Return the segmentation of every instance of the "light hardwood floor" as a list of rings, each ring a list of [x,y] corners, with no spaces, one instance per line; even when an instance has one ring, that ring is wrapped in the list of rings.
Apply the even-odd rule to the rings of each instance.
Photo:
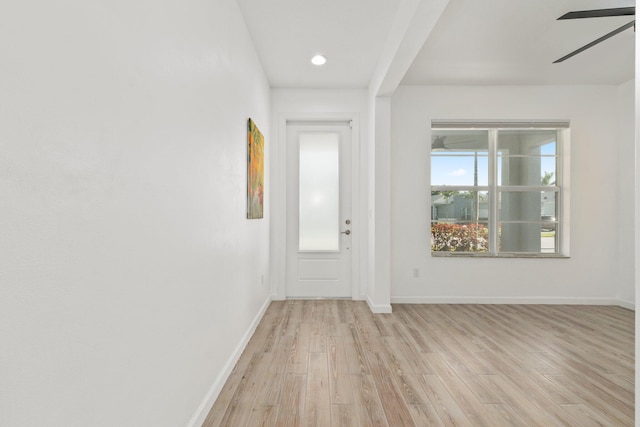
[[[203,426],[467,426],[632,426],[634,417],[634,312],[618,307],[592,306],[491,305],[393,305],[393,314],[372,314],[365,303],[340,300],[297,300],[272,303],[209,414]]]

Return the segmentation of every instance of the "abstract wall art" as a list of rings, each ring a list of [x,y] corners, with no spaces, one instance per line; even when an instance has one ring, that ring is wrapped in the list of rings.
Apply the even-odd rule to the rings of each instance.
[[[248,145],[247,150],[247,219],[256,219],[263,218],[264,194],[264,137],[251,118],[247,123],[247,141]]]

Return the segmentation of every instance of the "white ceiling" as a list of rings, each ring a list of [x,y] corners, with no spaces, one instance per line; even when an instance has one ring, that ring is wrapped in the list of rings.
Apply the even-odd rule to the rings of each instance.
[[[265,71],[273,87],[315,88],[336,88],[367,87],[379,58],[382,46],[386,41],[390,27],[401,0],[238,0]],[[324,54],[328,59],[327,64],[320,68],[311,64],[310,59],[316,53]]]
[[[551,64],[557,59],[630,21],[634,17],[615,17],[557,21],[557,17],[569,11],[617,7],[634,6],[634,0],[451,0],[403,77],[402,84],[411,85],[452,84],[458,85],[477,84],[619,84],[634,78],[634,30],[630,29],[560,64]],[[308,88],[368,88],[386,42],[392,37],[402,34],[402,29],[392,25],[405,0],[238,0],[269,81],[273,87]],[[324,53],[328,58],[328,64],[319,69],[308,62],[314,53]]]
[[[619,84],[634,78],[634,30],[629,29],[561,63],[553,64],[554,61],[632,20],[630,16],[557,21],[558,17],[569,11],[628,6],[634,5],[633,0],[565,0],[561,1],[511,0],[452,0],[405,76],[402,84]]]

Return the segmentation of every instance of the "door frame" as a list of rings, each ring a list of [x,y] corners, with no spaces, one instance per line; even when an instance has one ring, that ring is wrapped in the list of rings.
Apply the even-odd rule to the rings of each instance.
[[[287,160],[287,123],[292,121],[313,123],[334,122],[351,122],[352,178],[352,211],[351,216],[353,237],[352,241],[351,274],[351,298],[355,300],[360,299],[361,294],[360,279],[360,262],[363,232],[367,224],[362,224],[360,204],[361,195],[360,158],[360,121],[358,113],[281,113],[278,117],[278,123],[277,146],[274,155],[275,161],[271,168],[271,174],[274,190],[272,222],[271,235],[271,254],[272,258],[271,269],[272,299],[277,300],[286,299],[287,236],[286,232],[287,210],[287,193],[286,189],[288,169]]]

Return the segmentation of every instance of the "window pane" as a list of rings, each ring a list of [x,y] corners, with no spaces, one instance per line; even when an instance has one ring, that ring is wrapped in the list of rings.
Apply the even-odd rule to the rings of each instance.
[[[549,155],[556,155],[556,148],[557,130],[552,130],[521,129],[519,130],[500,130],[498,133],[498,151],[503,155],[526,155],[530,156]]]
[[[432,130],[432,152],[448,152],[481,150],[486,151],[488,148],[488,130],[466,130]]]
[[[433,156],[431,163],[431,179],[432,185],[447,185],[484,186],[488,185],[488,158],[486,153],[477,155],[473,154],[469,156],[462,155],[458,156]]]
[[[489,248],[489,239],[488,224],[476,222],[468,223],[432,222],[431,227],[431,250],[437,252],[488,252]]]
[[[457,252],[487,252],[489,248],[488,224],[489,204],[488,192],[433,191],[431,196],[432,200],[432,220],[431,229],[432,251]]]
[[[498,159],[498,185],[509,186],[522,185],[527,186],[552,185],[556,185],[556,157],[512,157],[499,154]]]
[[[546,229],[539,224],[527,223],[499,223],[499,229],[500,231],[499,252],[534,253],[558,253],[558,237],[554,223],[553,229]]]
[[[339,137],[337,133],[300,133],[299,156],[299,251],[337,251],[339,247]]]
[[[524,191],[520,192],[512,191],[501,191],[499,195],[499,217],[500,221],[522,221],[541,222],[543,216],[553,216],[555,222],[558,193],[554,191]]]
[[[443,191],[432,191],[431,195],[432,217],[432,221],[457,222],[476,222],[480,220],[487,220],[489,215],[489,199],[487,191],[475,192]]]
[[[498,132],[498,185],[512,186],[517,185],[535,186],[542,185],[555,185],[557,172],[556,167],[557,144],[556,140],[557,134],[556,130],[545,130],[528,129],[524,130],[502,130]]]
[[[432,139],[431,178],[431,185],[488,185],[488,131],[468,130],[432,130]]]
[[[544,191],[542,192],[500,192],[499,203],[499,232],[500,238],[499,251],[504,252],[556,253],[558,248],[557,239],[557,209],[558,193],[553,191]]]

